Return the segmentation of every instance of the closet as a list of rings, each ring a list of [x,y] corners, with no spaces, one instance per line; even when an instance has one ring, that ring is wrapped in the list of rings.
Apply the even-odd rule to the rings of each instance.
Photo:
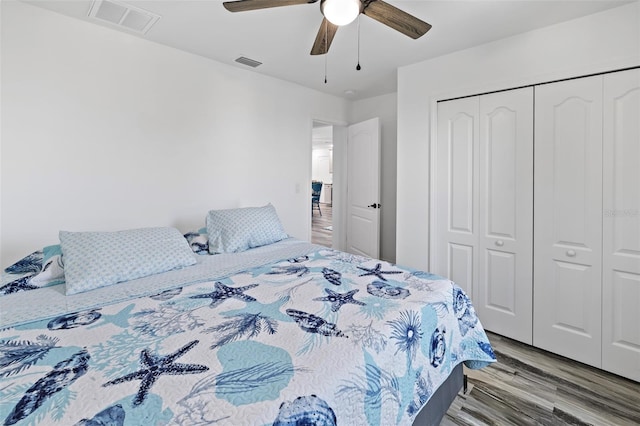
[[[434,272],[448,277],[460,284],[473,299],[479,316],[486,329],[573,359],[640,381],[640,70],[633,69],[446,101],[438,103],[438,136],[435,148],[433,179],[434,196],[432,242]]]

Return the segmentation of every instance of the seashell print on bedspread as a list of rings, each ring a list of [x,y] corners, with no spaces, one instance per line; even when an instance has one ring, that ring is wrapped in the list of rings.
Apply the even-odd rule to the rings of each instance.
[[[496,359],[469,297],[451,281],[384,262],[327,249],[322,249],[211,281],[180,285],[153,295],[50,318],[0,330],[0,425],[204,425],[291,425],[298,424],[355,425],[411,425],[417,413],[459,362],[478,369]]]

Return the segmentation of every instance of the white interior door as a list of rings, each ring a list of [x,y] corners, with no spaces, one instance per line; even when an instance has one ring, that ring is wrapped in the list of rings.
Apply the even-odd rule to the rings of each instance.
[[[478,232],[478,191],[477,184],[479,176],[478,161],[478,115],[479,97],[473,97],[438,103],[438,126],[436,180],[437,193],[435,203],[435,237],[434,272],[455,282],[471,297],[475,300],[474,290],[477,282]]]
[[[380,206],[380,123],[378,118],[374,118],[348,127],[347,181],[347,252],[379,259]]]
[[[607,370],[640,381],[640,287],[640,70],[629,70],[604,76],[604,139],[606,143],[603,149],[603,328],[602,367]]]
[[[538,86],[535,92],[535,111],[534,242],[534,345],[588,364],[600,367],[601,363],[602,181],[602,75]]]
[[[533,237],[533,88],[529,87],[480,96],[479,168],[480,172],[479,187],[478,289],[474,299],[479,316],[486,329],[532,345],[533,321],[532,317],[533,295],[532,283]]]

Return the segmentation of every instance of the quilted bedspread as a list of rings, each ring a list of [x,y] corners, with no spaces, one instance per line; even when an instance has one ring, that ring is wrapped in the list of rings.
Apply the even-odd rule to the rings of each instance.
[[[410,425],[416,414],[457,364],[464,362],[470,368],[481,368],[496,359],[468,296],[450,280],[380,261],[317,247],[290,258],[249,268],[229,275],[184,282],[153,294],[80,310],[0,329],[0,423],[6,425],[268,425],[316,424],[321,425]]]

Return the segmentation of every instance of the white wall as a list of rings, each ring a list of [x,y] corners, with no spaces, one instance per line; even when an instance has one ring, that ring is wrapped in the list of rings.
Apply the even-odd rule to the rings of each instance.
[[[376,117],[380,118],[381,128],[381,201],[380,258],[394,263],[396,259],[396,190],[397,158],[396,154],[397,148],[397,93],[392,93],[353,102],[350,114],[350,123],[355,123]]]
[[[219,63],[16,1],[1,1],[1,87],[1,197],[0,258],[3,267],[35,249],[58,241],[58,230],[112,230],[149,226],[174,226],[184,232],[203,226],[205,214],[209,209],[274,203],[288,233],[303,240],[310,237],[311,208],[307,186],[311,179],[311,134],[313,117],[333,122],[347,122],[348,101],[285,82]]]
[[[430,152],[435,126],[430,125],[435,117],[435,104],[437,100],[571,77],[640,65],[640,1],[621,7],[465,50],[398,69],[397,236],[397,263],[421,269],[429,270],[429,211],[430,183],[429,178]]]
[[[332,183],[333,174],[331,170],[331,163],[333,154],[332,149],[314,146],[312,149],[312,180],[320,181],[327,185]],[[325,199],[324,187],[323,187],[321,199],[321,203],[328,203],[331,201]]]

